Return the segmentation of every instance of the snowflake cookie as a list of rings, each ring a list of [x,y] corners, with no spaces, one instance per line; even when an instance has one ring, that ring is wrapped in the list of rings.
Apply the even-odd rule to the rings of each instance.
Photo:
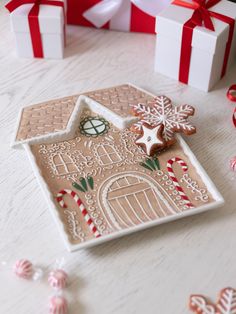
[[[172,103],[170,99],[165,96],[158,96],[148,105],[144,105],[140,103],[136,105],[131,105],[133,113],[141,119],[131,126],[131,131],[139,134],[142,133],[142,129],[144,124],[145,123],[151,126],[163,125],[164,127],[162,136],[165,141],[167,146],[172,145],[175,141],[175,132],[182,132],[188,135],[194,134],[196,132],[196,128],[188,121],[188,117],[194,115],[194,108],[189,105],[183,105],[175,107]]]
[[[204,296],[200,295],[191,295],[190,298],[189,307],[191,311],[197,314],[236,314],[236,290],[232,288],[225,288],[220,291],[220,292],[218,300],[216,304],[213,304],[209,302],[208,301]]]

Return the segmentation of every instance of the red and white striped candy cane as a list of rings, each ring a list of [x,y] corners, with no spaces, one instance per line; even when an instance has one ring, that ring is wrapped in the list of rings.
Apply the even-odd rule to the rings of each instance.
[[[68,189],[63,189],[65,190],[61,190],[57,195],[56,199],[62,208],[67,208],[67,206],[64,201],[63,198],[64,195],[67,194],[71,196],[77,204],[84,218],[90,229],[96,238],[100,237],[101,235],[94,224],[90,216],[81,200],[77,194],[73,191]]]
[[[167,167],[168,173],[176,189],[181,197],[189,208],[193,208],[194,206],[191,202],[187,196],[184,192],[177,179],[174,173],[173,167],[173,163],[177,162],[182,168],[182,169],[185,173],[188,169],[188,167],[187,165],[183,160],[178,157],[175,157],[167,161]]]

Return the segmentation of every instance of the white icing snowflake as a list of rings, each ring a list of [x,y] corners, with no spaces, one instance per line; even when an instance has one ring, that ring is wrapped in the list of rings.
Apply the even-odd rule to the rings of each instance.
[[[131,106],[135,114],[140,117],[140,120],[134,124],[131,128],[132,132],[141,133],[142,127],[144,123],[146,123],[152,126],[156,126],[162,124],[164,124],[163,137],[167,142],[169,144],[174,142],[174,132],[182,132],[189,135],[195,133],[197,129],[186,119],[194,114],[194,108],[189,105],[182,105],[177,107],[173,106],[170,99],[165,96],[159,96],[155,97],[153,103],[147,106],[140,103],[136,105]]]

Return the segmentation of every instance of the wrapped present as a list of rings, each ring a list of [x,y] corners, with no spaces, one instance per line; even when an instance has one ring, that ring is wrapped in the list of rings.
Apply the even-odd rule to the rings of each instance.
[[[142,32],[149,33],[155,33],[155,16],[168,5],[171,0],[84,0],[80,1],[76,0],[68,0],[68,9],[67,16],[69,24],[73,24],[85,26],[91,26],[99,28],[103,28],[122,31]]]
[[[157,38],[155,62],[155,67],[156,71],[189,85],[200,89],[206,91],[210,90],[226,73],[230,68],[232,62],[236,60],[236,32],[235,28],[236,10],[236,4],[225,0],[197,0],[189,1],[175,0],[171,5],[157,16],[156,27]]]
[[[16,48],[18,56],[29,58],[33,57],[38,58],[63,58],[65,39],[65,4],[63,0],[11,0],[6,6],[10,13],[11,26],[15,36]]]

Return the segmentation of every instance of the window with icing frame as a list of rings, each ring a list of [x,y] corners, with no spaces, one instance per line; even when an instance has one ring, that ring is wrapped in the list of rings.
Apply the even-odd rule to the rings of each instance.
[[[89,116],[82,120],[79,125],[80,133],[88,137],[97,137],[99,136],[107,133],[110,127],[110,125],[108,121],[101,117],[95,117]]]

